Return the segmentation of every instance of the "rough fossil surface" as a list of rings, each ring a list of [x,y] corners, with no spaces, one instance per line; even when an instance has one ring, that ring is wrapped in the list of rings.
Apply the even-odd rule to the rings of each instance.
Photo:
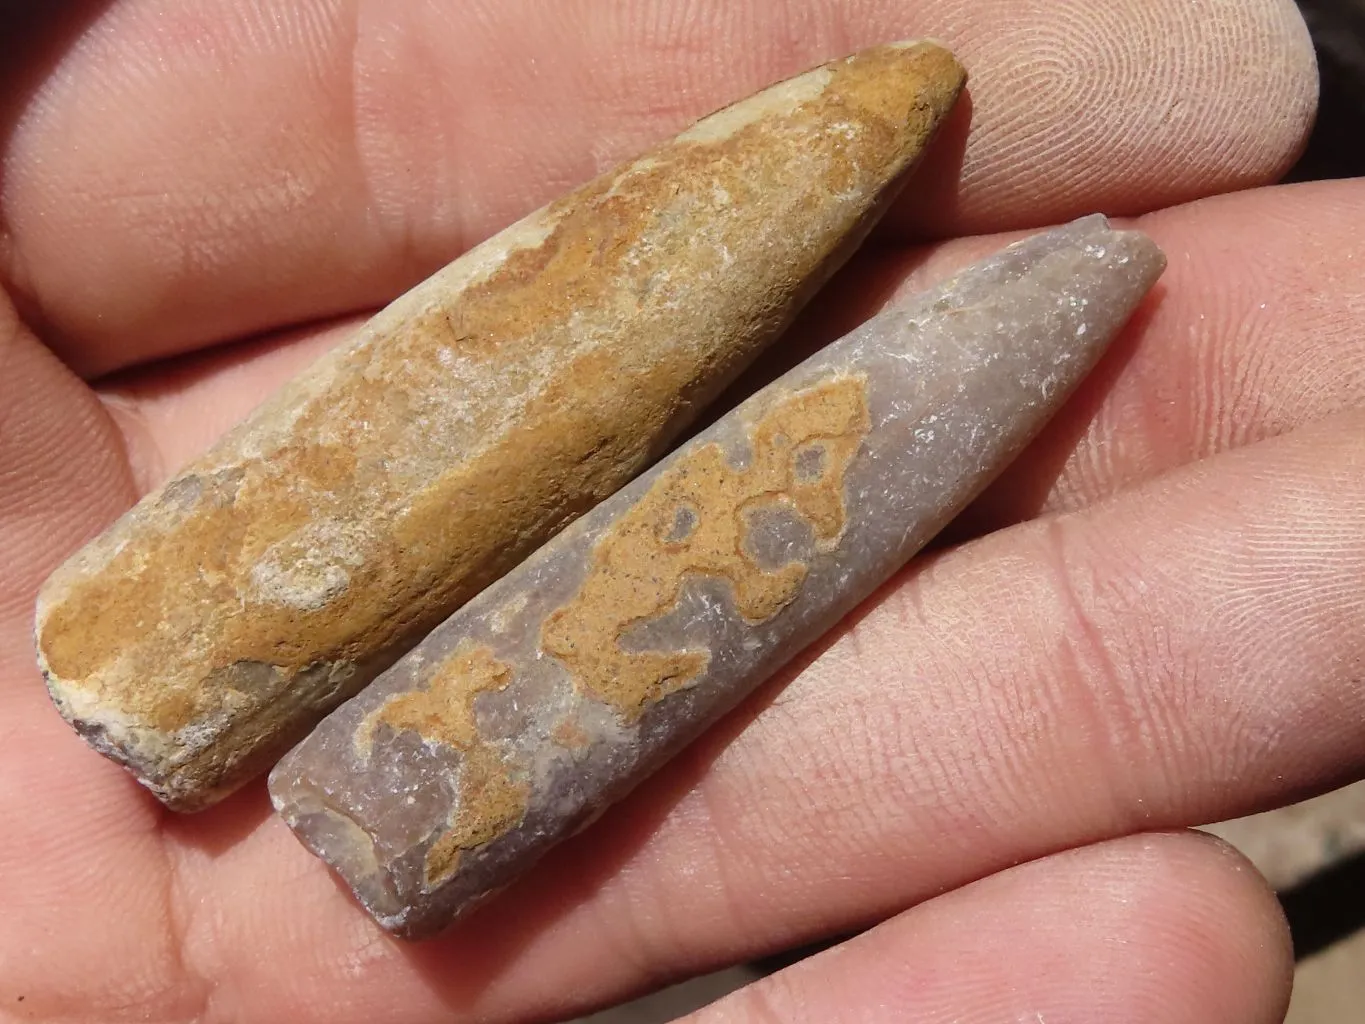
[[[867,596],[910,558],[1024,446],[1089,370],[1165,265],[1154,243],[1095,217],[1025,240],[926,295],[875,318],[775,382],[578,521],[454,615],[360,695],[335,712],[275,767],[269,787],[276,807],[306,845],[336,869],[383,927],[410,938],[433,933],[515,878],[556,842],[577,831]]]
[[[753,359],[864,236],[957,97],[965,75],[950,53],[930,43],[878,47],[822,66],[720,111],[654,151],[595,180],[477,247],[382,311],[348,344],[324,358],[54,573],[38,598],[36,650],[60,712],[98,749],[122,763],[172,808],[192,811],[215,801],[270,764],[327,711],[358,690],[424,633],[572,519],[615,491],[661,453],[700,408]]]

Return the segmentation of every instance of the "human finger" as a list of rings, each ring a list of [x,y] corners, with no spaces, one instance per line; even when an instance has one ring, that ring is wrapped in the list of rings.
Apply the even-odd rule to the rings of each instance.
[[[1354,268],[1365,265],[1365,183],[1347,181],[1252,190],[1154,213],[1133,223],[1156,238],[1170,260],[1157,294],[1047,431],[955,527],[957,537],[978,534],[1049,511],[1075,510],[1184,464],[1365,404],[1365,280]],[[159,484],[312,358],[348,335],[351,321],[186,358],[174,367],[128,375],[102,389],[121,425],[143,490]],[[852,326],[894,294],[913,292],[1006,243],[1010,236],[992,235],[954,241],[926,249],[877,247],[861,255],[853,272],[836,281],[751,378],[757,380]]]
[[[68,46],[34,50],[50,67],[21,69],[41,81],[14,112],[4,156],[1,267],[45,337],[69,363],[89,375],[276,327],[381,304],[470,245],[568,187],[678,129],[691,118],[805,66],[871,43],[909,36],[938,36],[960,51],[972,75],[972,127],[960,155],[944,151],[892,220],[903,234],[979,232],[1045,224],[1095,209],[1129,214],[1274,179],[1293,161],[1311,120],[1317,90],[1311,46],[1291,0],[1129,0],[1097,6],[1085,0],[920,0],[907,4],[838,0],[793,5],[782,0],[660,0],[626,5],[590,0],[546,6],[536,2],[380,4],[223,0],[189,6],[158,0],[119,0],[72,27]]]
[[[164,813],[123,773],[87,748],[55,714],[37,669],[32,640],[33,601],[41,581],[59,561],[130,505],[136,496],[118,432],[94,394],[22,327],[10,303],[0,294],[0,819],[5,822],[0,862],[0,1018],[26,1020],[99,1020],[193,1017],[200,995],[181,964],[174,928],[175,902],[157,828]]]
[[[1148,215],[1134,224],[1157,240],[1169,258],[1157,297],[1026,456],[1011,467],[956,528],[959,536],[980,533],[1045,512],[1078,509],[1187,463],[1280,434],[1340,412],[1365,407],[1365,213],[1365,181],[1340,181],[1276,187],[1223,196]],[[990,237],[942,245],[902,288],[909,291],[1003,240]]]
[[[697,1024],[782,1020],[794,1024],[895,1019],[907,1024],[1072,1021],[1279,1024],[1287,1007],[1293,959],[1283,915],[1263,880],[1238,854],[1212,841],[1185,833],[1134,837],[1063,853],[1011,869],[940,896],[849,941],[738,991],[685,1020]]]

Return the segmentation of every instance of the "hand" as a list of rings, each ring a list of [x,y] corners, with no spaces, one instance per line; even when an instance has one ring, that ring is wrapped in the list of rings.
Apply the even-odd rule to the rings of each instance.
[[[0,1020],[336,1022],[524,1019],[569,1014],[681,975],[881,921],[867,933],[713,1006],[705,1020],[1279,1021],[1292,967],[1282,918],[1259,876],[1225,848],[1180,829],[1289,801],[1361,775],[1365,753],[1365,182],[1264,189],[1291,163],[1311,120],[1316,85],[1308,39],[1289,0],[1045,0],[848,0],[312,2],[111,0],[3,16],[0,37],[24,48],[6,67],[0,274],[8,294],[0,329]],[[1166,281],[1064,416],[959,525],[960,546],[917,563],[817,651],[468,925],[422,946],[387,939],[274,817],[259,784],[197,818],[174,817],[80,741],[50,707],[32,658],[33,594],[50,569],[374,308],[500,226],[713,108],[807,65],[877,41],[919,35],[945,38],[972,70],[972,131],[950,131],[872,247],[823,299],[808,331],[856,319],[885,282],[930,279],[1005,239],[957,237],[1037,227],[1095,210],[1135,214],[1171,257]]]

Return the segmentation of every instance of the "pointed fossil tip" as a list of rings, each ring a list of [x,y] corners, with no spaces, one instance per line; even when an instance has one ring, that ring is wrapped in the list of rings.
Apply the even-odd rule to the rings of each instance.
[[[1114,229],[1106,217],[1098,214],[1084,217],[1050,233],[1057,245],[1038,269],[1039,279],[1049,281],[1049,286],[1070,305],[1080,305],[1082,314],[1071,343],[1079,347],[1092,347],[1097,357],[1128,321],[1164,271],[1167,263],[1164,253],[1150,237],[1140,231]]]
[[[953,51],[944,41],[930,37],[914,39],[900,40],[886,45],[885,49],[914,56],[928,64],[936,65],[945,73],[944,77],[955,82],[959,89],[968,80],[969,74]]]
[[[969,75],[966,69],[951,49],[939,40],[926,38],[897,41],[875,49],[894,54],[900,61],[908,63],[922,78],[925,85],[936,86],[943,104],[942,111],[946,113],[967,83]]]
[[[1167,265],[1165,253],[1150,236],[1139,230],[1113,228],[1103,215],[1094,215],[1088,219],[1096,225],[1096,232],[1100,238],[1110,240],[1110,245],[1120,253],[1113,265],[1120,269],[1128,269],[1131,276],[1135,278],[1144,295],[1164,271]],[[1105,255],[1102,244],[1098,244],[1086,252],[1099,259]]]
[[[1083,228],[1089,230],[1111,230],[1111,224],[1109,218],[1103,213],[1096,212],[1075,218],[1069,223],[1068,227]]]
[[[1053,254],[1072,253],[1073,273],[1080,275],[1103,275],[1113,282],[1112,287],[1131,289],[1135,303],[1151,286],[1165,269],[1167,261],[1163,252],[1149,236],[1139,230],[1115,228],[1104,214],[1096,213],[1081,217],[1067,223],[1016,242],[1005,251],[1026,263]]]
[[[1138,230],[1127,228],[1115,228],[1108,217],[1101,213],[1093,213],[1075,219],[1060,228],[1048,233],[1071,239],[1093,235],[1108,235],[1118,243],[1133,250],[1132,255],[1141,255],[1140,266],[1149,272],[1154,269],[1153,280],[1166,265],[1165,255],[1149,236]]]
[[[1165,254],[1149,236],[1139,230],[1114,228],[1103,214],[1093,214],[1075,221],[1058,232],[1075,252],[1073,273],[1080,282],[1088,278],[1094,279],[1100,296],[1106,296],[1111,304],[1115,330],[1124,323],[1164,271],[1167,264]]]
[[[1139,230],[1115,230],[1103,214],[1094,214],[1027,236],[947,279],[933,289],[907,301],[904,308],[930,308],[943,300],[962,307],[997,301],[1003,291],[1022,281],[1031,281],[1052,295],[1076,296],[1079,303],[1081,289],[1098,289],[1096,297],[1104,297],[1103,307],[1115,318],[1126,319],[1165,268],[1166,258],[1155,242]]]
[[[845,101],[864,111],[879,111],[892,124],[902,123],[918,132],[932,129],[951,111],[967,81],[967,72],[954,53],[940,42],[915,38],[872,46],[833,60],[806,74],[826,74],[837,69],[842,78],[839,90]]]

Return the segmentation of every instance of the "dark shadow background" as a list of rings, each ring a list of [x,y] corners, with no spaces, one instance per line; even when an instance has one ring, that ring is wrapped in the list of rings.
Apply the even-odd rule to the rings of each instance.
[[[1365,923],[1365,854],[1358,854],[1322,870],[1280,894],[1281,902],[1290,924],[1296,961],[1305,959],[1356,933]]]
[[[1289,176],[1289,181],[1365,176],[1365,0],[1298,0],[1298,4],[1313,36],[1322,82],[1317,122],[1306,151]]]

